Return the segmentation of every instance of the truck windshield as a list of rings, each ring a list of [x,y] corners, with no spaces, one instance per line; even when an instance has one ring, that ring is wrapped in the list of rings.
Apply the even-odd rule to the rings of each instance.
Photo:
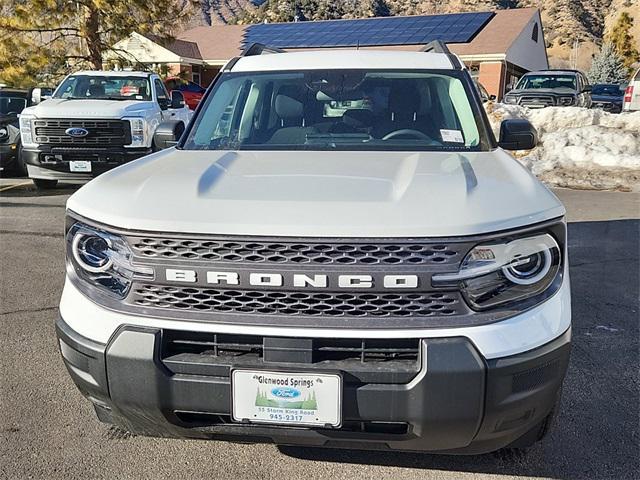
[[[518,84],[516,88],[519,89],[541,89],[539,88],[550,89],[559,88],[576,89],[576,78],[572,75],[525,75]]]
[[[228,73],[221,76],[208,96],[182,148],[189,149],[289,150],[293,149],[316,150],[330,149],[345,150],[437,150],[453,151],[486,150],[490,148],[487,132],[472,93],[470,83],[464,81],[464,73],[459,71],[310,70],[306,71]]]
[[[66,78],[53,95],[53,98],[62,99],[87,99],[110,100],[130,100],[147,101],[151,100],[150,88],[148,78],[137,76],[108,76],[86,75],[73,75]]]

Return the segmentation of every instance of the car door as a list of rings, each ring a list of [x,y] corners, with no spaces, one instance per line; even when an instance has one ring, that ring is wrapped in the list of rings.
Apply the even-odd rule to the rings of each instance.
[[[175,115],[175,110],[170,109],[170,98],[168,93],[166,89],[160,79],[156,77],[153,80],[155,93],[156,97],[156,101],[160,107],[161,115],[161,121],[171,120]]]
[[[588,87],[588,81],[586,77],[582,74],[578,74],[579,84],[579,93],[581,101],[579,106],[590,108],[592,103],[591,96],[590,92],[584,90]]]

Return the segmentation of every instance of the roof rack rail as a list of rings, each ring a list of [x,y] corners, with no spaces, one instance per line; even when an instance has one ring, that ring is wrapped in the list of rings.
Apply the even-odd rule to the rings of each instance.
[[[279,49],[281,48],[272,47],[259,43],[253,43],[244,49],[240,56],[244,57],[248,56],[252,56],[261,55],[265,53],[270,54],[281,53],[285,53],[285,50]]]
[[[462,70],[464,67],[458,57],[450,51],[446,43],[441,40],[435,40],[430,42],[426,45],[419,51],[423,52],[436,53],[441,53],[446,55],[450,61],[454,69]]]
[[[446,44],[441,40],[435,40],[430,42],[426,45],[419,51],[423,52],[427,52],[438,53],[451,54],[451,53]]]

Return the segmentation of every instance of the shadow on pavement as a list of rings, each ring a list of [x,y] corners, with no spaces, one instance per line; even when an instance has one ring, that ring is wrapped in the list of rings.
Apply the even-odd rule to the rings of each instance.
[[[29,197],[45,197],[65,195],[69,195],[75,192],[82,185],[66,184],[61,184],[50,190],[38,190],[31,184],[29,185],[19,186],[6,190],[0,192],[0,197],[28,198]],[[28,179],[17,179],[17,183],[24,183],[28,181]]]
[[[638,479],[640,470],[638,416],[640,406],[638,332],[640,286],[639,282],[640,220],[573,223],[569,225],[569,251],[573,301],[573,349],[568,373],[564,383],[562,408],[552,432],[546,439],[523,455],[501,452],[478,456],[446,456],[378,451],[355,451],[290,447],[279,447],[284,454],[301,459],[354,464],[394,466],[398,467],[578,480],[613,479]]]

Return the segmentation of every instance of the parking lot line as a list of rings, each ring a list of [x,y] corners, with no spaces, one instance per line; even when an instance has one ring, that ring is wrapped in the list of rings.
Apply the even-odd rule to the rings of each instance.
[[[7,186],[7,187],[0,188],[0,192],[8,190],[14,188],[31,184],[31,182],[25,182],[17,184]]]

